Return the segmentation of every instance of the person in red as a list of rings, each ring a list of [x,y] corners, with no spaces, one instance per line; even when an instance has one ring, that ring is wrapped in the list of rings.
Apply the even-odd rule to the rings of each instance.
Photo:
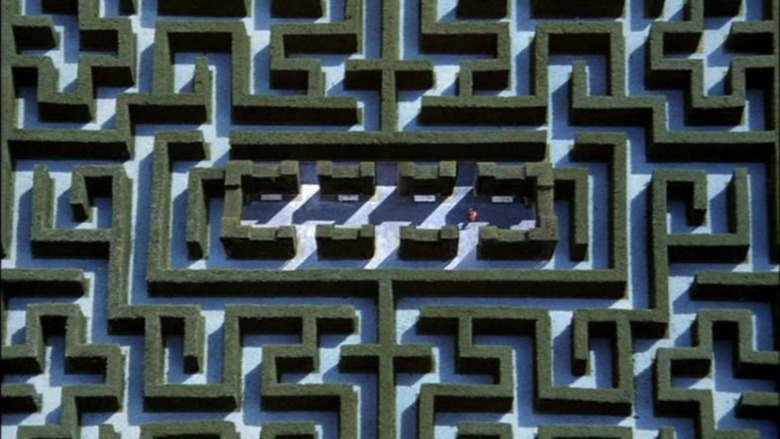
[[[471,206],[468,210],[468,220],[471,222],[473,222],[477,220],[479,215],[478,214],[477,210],[472,207]]]

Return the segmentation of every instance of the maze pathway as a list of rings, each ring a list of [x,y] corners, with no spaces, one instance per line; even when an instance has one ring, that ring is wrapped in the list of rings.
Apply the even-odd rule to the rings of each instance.
[[[776,438],[780,433],[780,262],[780,4],[773,0],[2,0],[2,174],[2,283],[2,435],[27,439],[363,438],[568,439]]]

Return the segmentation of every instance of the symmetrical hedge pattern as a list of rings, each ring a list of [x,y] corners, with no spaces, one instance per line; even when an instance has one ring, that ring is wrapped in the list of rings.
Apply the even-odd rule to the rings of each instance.
[[[580,439],[774,437],[780,429],[780,269],[780,25],[778,0],[332,0],[2,0],[2,361],[3,433],[26,439],[124,438],[420,438]],[[39,377],[48,374],[55,337],[64,337],[64,374],[98,375],[99,381],[61,385],[59,416],[31,417],[45,407]],[[359,224],[340,216],[307,222],[308,207],[378,209]],[[717,61],[707,36],[726,24],[723,41],[714,47],[726,60],[721,93],[708,79]],[[207,379],[172,383],[170,360],[179,339],[184,374]],[[262,361],[247,369],[257,335],[290,336],[294,341],[262,343]],[[499,219],[529,210],[532,227],[512,227]],[[577,377],[592,377],[607,367],[612,382],[574,386]],[[432,225],[417,216],[448,209],[462,211]],[[471,202],[500,212],[490,218],[464,215]],[[721,364],[730,364],[737,387],[722,385]],[[271,206],[298,206],[287,222]],[[323,429],[319,412],[335,416],[335,430]],[[733,344],[728,362],[717,361],[724,340]],[[596,346],[605,339],[608,362],[596,361]],[[337,352],[332,375],[322,360],[328,350]],[[562,88],[552,72],[568,68]],[[76,70],[72,84],[62,84],[69,68]],[[266,210],[253,224],[251,211]],[[531,342],[524,352],[516,340]]]

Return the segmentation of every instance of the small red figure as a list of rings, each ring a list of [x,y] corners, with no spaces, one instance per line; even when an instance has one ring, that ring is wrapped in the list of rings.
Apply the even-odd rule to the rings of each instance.
[[[478,218],[478,214],[477,210],[473,208],[469,208],[468,211],[468,218],[470,222],[473,222],[477,220]]]

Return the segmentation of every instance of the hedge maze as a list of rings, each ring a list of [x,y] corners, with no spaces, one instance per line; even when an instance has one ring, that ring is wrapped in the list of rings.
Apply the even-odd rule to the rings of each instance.
[[[330,0],[2,0],[2,284],[2,434],[27,439],[341,438],[578,439],[777,437],[780,431],[780,25],[778,0]],[[43,379],[60,365],[66,376],[97,377],[68,383]],[[64,359],[53,358],[57,339],[64,344]],[[177,367],[188,379],[170,379]],[[53,413],[51,394],[60,394]]]

